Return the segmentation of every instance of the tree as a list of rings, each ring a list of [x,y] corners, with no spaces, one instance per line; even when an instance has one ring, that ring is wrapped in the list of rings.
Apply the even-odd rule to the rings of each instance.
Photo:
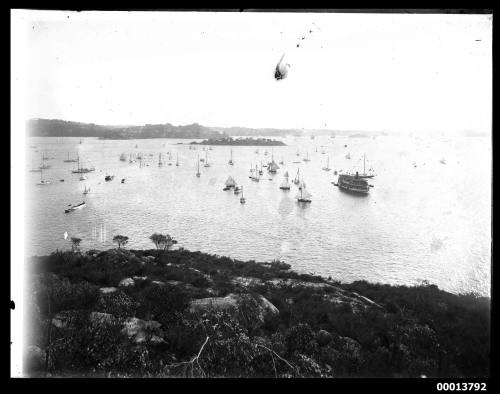
[[[164,235],[159,233],[155,233],[150,236],[150,240],[154,243],[157,249],[157,250],[168,251],[169,251],[172,246],[176,244],[178,242],[169,235]]]
[[[121,235],[117,235],[113,237],[113,242],[117,243],[118,244],[118,248],[121,249],[121,246],[125,246],[128,242],[128,237],[126,236]]]
[[[71,238],[72,246],[72,251],[75,252],[79,251],[79,246],[82,240],[81,238],[73,237]]]

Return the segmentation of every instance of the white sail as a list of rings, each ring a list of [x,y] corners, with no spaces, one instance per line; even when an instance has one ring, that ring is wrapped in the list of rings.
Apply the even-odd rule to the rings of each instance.
[[[288,179],[289,178],[285,177],[280,186],[281,189],[289,189],[290,187],[290,183],[289,185]]]
[[[268,169],[270,172],[274,172],[278,169],[280,168],[273,160],[269,165]]]
[[[229,187],[234,187],[236,184],[235,180],[230,176],[229,176],[225,183],[226,186]]]

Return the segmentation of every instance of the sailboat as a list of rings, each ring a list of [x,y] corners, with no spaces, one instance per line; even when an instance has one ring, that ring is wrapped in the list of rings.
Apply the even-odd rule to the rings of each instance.
[[[40,171],[40,182],[36,184],[39,185],[46,185],[51,183],[52,182],[48,180],[44,180],[43,177],[43,171]]]
[[[297,174],[294,180],[293,181],[294,184],[297,185],[298,185],[300,181],[299,168],[297,170]]]
[[[441,164],[446,164],[446,162],[444,158],[443,157],[440,161]]]
[[[236,185],[236,183],[234,179],[230,176],[229,176],[225,183],[225,186],[223,190],[230,190],[230,189],[235,187]]]
[[[69,152],[68,153],[68,157],[65,161],[64,159],[64,162],[77,162],[77,160],[75,159],[70,159]]]
[[[199,159],[199,155],[198,154],[197,167],[197,171],[196,176],[199,177],[200,177],[199,165],[200,161]]]
[[[351,159],[350,153],[348,152],[345,157],[347,159]]]
[[[234,194],[236,195],[240,193],[242,188],[241,188],[236,185],[235,184],[234,190]]]
[[[268,167],[268,172],[272,173],[276,173],[278,168],[281,168],[273,161],[275,160],[272,160]]]
[[[125,154],[123,153],[121,154],[119,159],[121,160],[119,161],[126,161],[126,159],[127,159]]]
[[[285,172],[284,176],[284,180],[283,181],[279,187],[282,190],[290,190],[290,185],[288,181],[289,174],[287,173],[289,172]]]
[[[90,188],[87,188],[85,184],[85,188],[83,192],[84,195],[88,194],[90,192]]]
[[[262,160],[261,162],[260,169],[258,173],[260,174],[258,175],[263,175],[262,164]]]
[[[207,152],[206,150],[205,161],[204,167],[210,167],[210,165],[208,161],[208,157]]]
[[[79,154],[77,157],[78,166],[77,170],[74,170],[71,172],[76,173],[88,173],[96,170],[95,169],[94,167],[87,168],[85,167],[80,167],[80,163]]]
[[[233,165],[234,164],[232,158],[232,148],[230,151],[230,159],[228,163],[229,165]]]
[[[176,164],[176,166],[179,166],[178,153],[177,151]]]
[[[310,160],[308,157],[308,152],[306,152],[306,157],[304,158],[303,159],[304,162],[309,162]]]
[[[160,152],[159,156],[159,160],[158,164],[159,168],[161,166],[163,166],[164,162],[163,164],[162,157],[162,153]]]
[[[259,170],[258,172],[257,164],[255,167],[255,170],[251,171],[254,173],[249,177],[254,181],[258,181],[256,182],[260,181]]]
[[[326,167],[323,167],[322,170],[326,171],[330,171],[331,169],[329,167],[329,155],[327,158],[327,163]]]
[[[363,158],[363,173],[357,176],[360,178],[372,178],[376,175],[373,172],[373,171],[370,167],[369,172],[370,173],[366,173],[365,166],[366,168],[366,156],[364,153]]]
[[[296,197],[298,202],[301,202],[310,203],[312,195],[306,190],[306,186],[304,181],[302,181],[300,186],[299,187],[299,192]]]
[[[31,172],[40,172],[42,171],[41,167],[37,168],[36,169],[33,165],[33,159],[32,162],[32,167],[30,171]]]
[[[280,165],[284,165],[284,161],[283,156],[281,160],[279,163]]]
[[[243,185],[241,188],[241,192],[240,203],[243,204],[247,201],[246,200],[243,195]]]

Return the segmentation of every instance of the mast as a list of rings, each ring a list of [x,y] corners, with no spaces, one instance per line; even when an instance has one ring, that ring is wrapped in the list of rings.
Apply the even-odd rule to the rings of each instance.
[[[364,159],[363,174],[366,174],[365,169],[365,153],[363,157]]]

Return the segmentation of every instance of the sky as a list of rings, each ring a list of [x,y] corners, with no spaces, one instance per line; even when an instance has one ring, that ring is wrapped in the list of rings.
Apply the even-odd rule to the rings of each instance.
[[[492,15],[287,13],[149,12],[73,12],[16,10],[12,12],[12,43],[16,75],[24,86],[19,95],[25,116],[29,118],[52,118],[112,125],[158,123],[185,124],[198,123],[206,126],[326,129],[422,132],[491,131],[492,95]],[[274,80],[274,69],[282,54],[290,67],[286,79]]]

